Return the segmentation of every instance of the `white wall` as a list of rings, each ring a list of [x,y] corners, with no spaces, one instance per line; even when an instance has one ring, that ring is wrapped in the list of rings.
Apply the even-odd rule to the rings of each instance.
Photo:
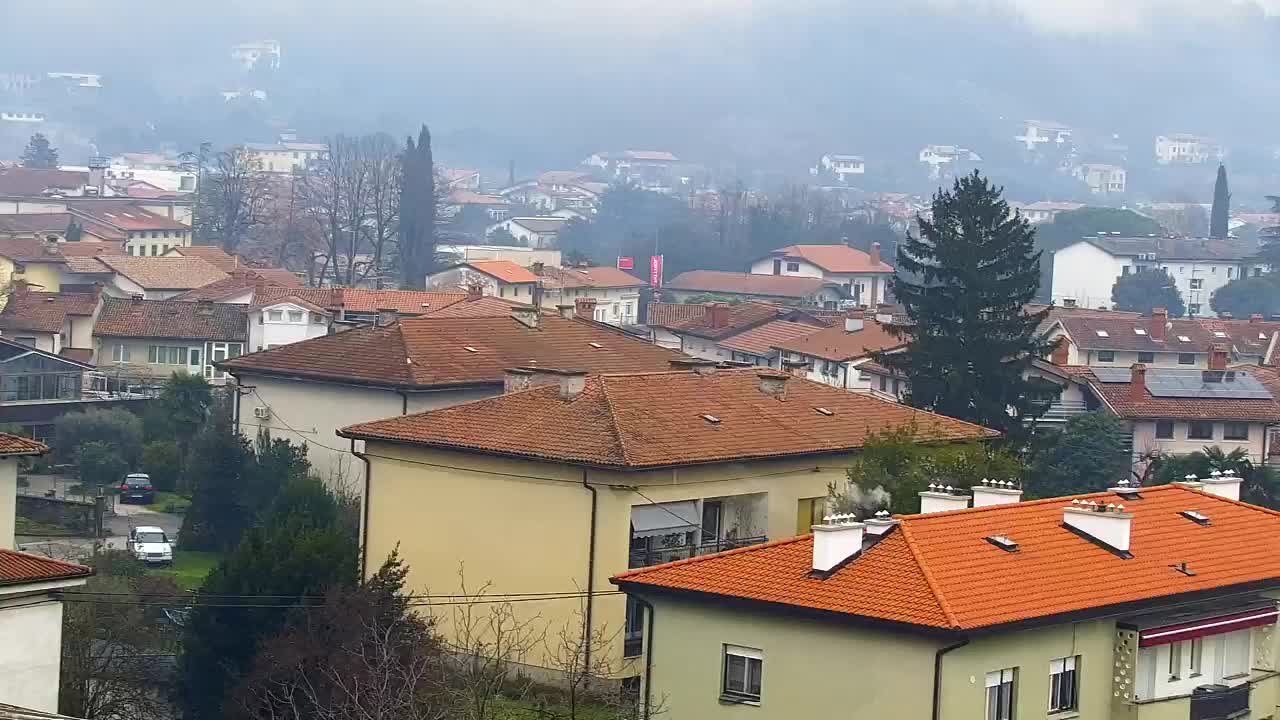
[[[1156,439],[1156,420],[1136,420],[1132,423],[1133,437],[1133,451],[1136,459],[1151,450],[1169,454],[1182,455],[1202,450],[1208,446],[1218,446],[1227,454],[1238,448],[1246,449],[1252,462],[1261,463],[1264,459],[1265,423],[1249,423],[1249,440],[1224,440],[1224,423],[1217,420],[1213,424],[1213,439],[1196,440],[1187,438],[1189,421],[1174,421],[1173,439]]]
[[[823,269],[804,260],[776,258],[781,261],[781,275],[809,277],[824,277]],[[751,269],[751,274],[773,275],[774,257],[766,257],[753,263]],[[789,265],[797,266],[794,270],[789,269]]]
[[[1092,308],[1103,307],[1110,308],[1112,289],[1125,263],[1087,241],[1079,241],[1056,252],[1053,257],[1053,275],[1051,293],[1053,303],[1062,306],[1064,299],[1074,299],[1078,307]]]
[[[561,290],[544,290],[542,306],[547,309],[554,309],[559,305],[574,305],[577,298],[594,298],[597,302],[595,309],[595,319],[613,325],[625,325],[634,324],[638,318],[640,299],[640,287],[629,287],[625,288],[572,288]]]
[[[889,274],[856,273],[834,273],[828,272],[814,264],[804,260],[779,258],[781,265],[781,275],[807,277],[819,277],[831,282],[850,288],[850,295],[855,295],[852,286],[860,286],[860,290],[857,294],[858,302],[865,304],[877,304],[885,302]],[[769,257],[753,262],[750,273],[760,275],[773,275],[775,257]],[[872,297],[873,284],[875,288],[875,298]],[[788,268],[794,266],[794,270]]]
[[[2,458],[0,462],[0,548],[12,550],[15,546],[16,496],[17,487],[16,483],[18,462],[18,458]]]
[[[39,711],[56,712],[58,701],[62,621],[62,604],[54,600],[41,601],[42,595],[0,600],[0,668],[0,702]]]
[[[256,310],[249,314],[249,352],[255,352],[277,346],[285,345],[327,334],[329,324],[324,316],[297,305],[283,303]],[[288,312],[302,312],[302,322],[290,322]],[[270,313],[277,310],[282,313],[281,320],[270,320]],[[322,322],[314,322],[315,316],[321,317]]]
[[[1240,276],[1244,267],[1239,263],[1231,262],[1212,263],[1208,262],[1176,261],[1163,261],[1160,266],[1166,270],[1173,279],[1187,307],[1187,316],[1216,317],[1209,306],[1213,292]],[[1192,288],[1193,283],[1198,280],[1200,288]]]

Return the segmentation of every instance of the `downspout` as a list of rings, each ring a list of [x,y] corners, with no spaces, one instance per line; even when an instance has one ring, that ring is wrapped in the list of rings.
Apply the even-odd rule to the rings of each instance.
[[[591,643],[593,623],[594,595],[594,578],[596,551],[596,537],[598,494],[596,489],[588,483],[588,470],[584,467],[582,471],[582,484],[591,494],[590,529],[586,589],[586,602],[584,612],[584,667],[588,676],[591,671],[591,660],[592,652]]]
[[[242,395],[240,382],[240,378],[232,374],[236,381],[235,396],[235,400],[233,412],[233,426],[237,435],[241,434],[240,420],[241,414],[241,399]]]
[[[408,393],[402,390],[396,390],[397,394],[399,394],[402,398],[402,415],[408,415]]]
[[[934,666],[933,689],[932,720],[940,720],[941,712],[942,670],[943,656],[952,651],[968,645],[969,639],[965,638],[954,644],[937,649],[935,655]]]
[[[644,683],[643,710],[642,720],[650,720],[651,712],[651,676],[654,636],[655,608],[651,603],[637,596],[627,596],[635,600],[637,604],[645,608],[646,616],[646,631],[644,641],[645,660],[642,678]]]
[[[366,578],[368,554],[369,499],[371,472],[371,463],[369,457],[363,453],[355,450],[355,439],[351,439],[351,454],[363,461],[365,467],[361,517],[359,570],[361,583]]]

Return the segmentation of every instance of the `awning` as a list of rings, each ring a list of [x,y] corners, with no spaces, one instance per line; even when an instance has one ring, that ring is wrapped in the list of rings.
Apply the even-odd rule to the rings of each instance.
[[[631,514],[632,537],[653,537],[671,534],[697,531],[700,525],[697,501],[683,501],[633,506]]]
[[[1141,630],[1139,636],[1139,647],[1148,647],[1240,630],[1275,623],[1280,612],[1275,606],[1213,617],[1204,618],[1193,621]]]

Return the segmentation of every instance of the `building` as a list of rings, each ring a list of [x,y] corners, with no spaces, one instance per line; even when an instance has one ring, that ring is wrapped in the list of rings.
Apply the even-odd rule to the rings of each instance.
[[[1149,269],[1162,269],[1171,276],[1186,305],[1190,317],[1212,317],[1210,299],[1216,290],[1240,276],[1260,274],[1267,268],[1256,260],[1257,247],[1239,240],[1165,238],[1127,238],[1115,236],[1098,236],[1085,238],[1054,252],[1051,293],[1054,304],[1094,308],[1111,308],[1111,292],[1116,281],[1124,275]]]
[[[310,164],[327,157],[329,145],[322,143],[299,142],[293,139],[282,139],[274,143],[247,143],[243,145],[245,151],[260,164],[260,169],[265,172],[287,174],[305,170]]]
[[[1054,148],[1071,147],[1073,132],[1071,127],[1059,123],[1034,120],[1028,120],[1023,123],[1022,134],[1015,136],[1015,140],[1021,143],[1027,151],[1034,151],[1046,148]]]
[[[261,301],[250,305],[247,312],[248,330],[248,352],[255,352],[328,335],[333,321],[333,311],[314,304],[297,295],[286,295],[274,299]]]
[[[651,302],[646,305],[645,323],[650,332],[650,341],[664,348],[681,349],[681,337],[673,331],[679,326],[689,321],[701,321],[708,305],[704,304],[682,303]]]
[[[458,593],[460,564],[468,582],[489,582],[487,592],[532,594],[581,588],[592,629],[624,630],[605,650],[616,661],[638,654],[632,646],[637,616],[618,595],[598,596],[612,573],[790,535],[811,523],[815,505],[825,502],[828,482],[841,481],[869,432],[909,425],[942,441],[986,438],[995,434],[970,424],[763,369],[730,369],[694,360],[681,370],[597,375],[540,367],[513,368],[507,373],[509,394],[459,406],[351,426],[339,434],[363,442],[369,468],[364,551],[366,572],[373,572],[394,547],[410,567],[409,586],[439,594]],[[521,602],[516,616],[556,630],[571,622],[580,603]],[[520,541],[521,552],[513,554],[494,542],[493,528]],[[483,523],[457,509],[484,507]],[[448,637],[452,630],[445,621],[439,628]]]
[[[619,326],[629,326],[637,323],[642,293],[649,284],[629,273],[612,266],[559,266],[534,262],[531,270],[538,277],[541,290],[541,308],[552,309],[562,305],[582,306],[584,302],[590,305],[592,318],[597,321]]]
[[[1217,141],[1206,137],[1181,133],[1157,136],[1155,140],[1155,155],[1157,163],[1164,165],[1173,164],[1201,164],[1220,161],[1225,157],[1224,147]]]
[[[66,350],[72,357],[86,358],[92,353],[94,324],[100,305],[99,294],[95,292],[77,293],[56,293],[29,291],[24,288],[12,292],[0,315],[0,334],[12,341],[56,355]]]
[[[1087,163],[1077,166],[1073,171],[1073,176],[1085,183],[1092,194],[1124,194],[1127,188],[1126,171],[1123,167],[1107,164]]]
[[[1225,346],[1233,362],[1264,364],[1280,338],[1280,323],[1264,321],[1260,314],[1245,320],[1196,319],[1169,319],[1164,308],[1154,308],[1150,317],[1126,313],[1112,313],[1091,315],[1061,314],[1048,329],[1050,339],[1062,338],[1059,350],[1065,356],[1060,364],[1127,368],[1139,362],[1149,367],[1175,367],[1207,369],[1215,346]]]
[[[871,377],[862,375],[861,366],[872,361],[872,353],[892,350],[905,345],[906,339],[894,335],[887,324],[881,324],[875,317],[867,318],[863,310],[849,310],[841,322],[826,328],[776,343],[775,348],[780,354],[781,366],[803,375],[811,380],[846,390],[873,390]],[[891,387],[877,387],[898,397],[901,383],[894,378]]]
[[[272,40],[239,43],[231,48],[231,58],[245,71],[252,71],[262,62],[269,70],[279,70],[281,58],[281,46],[279,42]]]
[[[927,168],[930,179],[939,179],[944,176],[955,174],[957,165],[963,165],[967,163],[981,162],[982,158],[976,153],[967,149],[952,145],[926,145],[918,154],[919,162]]]
[[[773,275],[701,270],[694,270],[679,274],[663,285],[662,295],[678,302],[701,301],[710,298],[729,300],[736,299],[744,301],[757,300],[776,302],[802,307],[837,309],[842,303],[851,299],[846,287],[817,277],[797,275]]]
[[[560,250],[552,248],[540,249],[521,247],[486,245],[443,245],[437,245],[437,253],[453,258],[454,264],[478,260],[508,260],[528,269],[539,262],[547,266],[558,266],[562,264],[562,255]]]
[[[869,254],[844,244],[832,245],[792,245],[772,251],[768,256],[752,261],[751,270],[752,274],[765,275],[815,277],[842,286],[855,305],[875,306],[888,301],[888,281],[896,270],[881,260],[879,243],[873,243]]]
[[[253,439],[262,428],[277,436],[307,444],[313,469],[332,483],[358,490],[364,476],[364,466],[349,450],[360,450],[336,439],[335,431],[347,425],[469,402],[502,393],[505,368],[530,365],[579,368],[595,373],[661,371],[682,355],[573,314],[541,313],[528,306],[515,306],[494,297],[459,302],[427,316],[365,326],[248,355],[221,364],[247,392],[239,396],[238,421],[241,432]]]
[[[986,485],[961,495],[940,491],[922,493],[923,510],[957,509],[863,520],[834,516],[814,524],[811,534],[619,574],[613,581],[645,610],[640,667],[647,671],[641,696],[668,709],[672,720],[745,717],[790,718],[829,712],[833,686],[856,716],[951,720],[1072,717],[1103,719],[1273,717],[1279,696],[1275,591],[1280,588],[1280,516],[1237,501],[1240,479],[1220,477],[1192,483],[1137,488],[1125,486],[1087,495],[1022,502],[1015,487]]]
[[[102,371],[117,379],[143,385],[159,383],[177,371],[202,376],[214,384],[225,383],[225,373],[214,364],[243,355],[248,340],[245,307],[208,301],[192,302],[105,297],[94,328],[94,363]]]
[[[834,179],[838,183],[846,185],[858,176],[865,174],[865,161],[863,156],[842,154],[829,154],[821,157],[815,170],[818,175]]]
[[[476,287],[485,295],[507,298],[527,304],[536,303],[535,293],[540,279],[532,270],[507,260],[482,260],[462,263],[428,275],[426,279],[426,286],[434,290],[449,290],[465,292]]]
[[[1058,213],[1078,210],[1086,206],[1082,203],[1038,201],[1030,204],[1010,203],[1010,207],[1015,210],[1031,224],[1040,224],[1054,221]]]
[[[63,279],[64,283],[73,282],[77,284],[102,283],[104,294],[114,297],[126,297],[141,296],[149,300],[164,300],[194,289],[227,279],[229,275],[202,259],[182,256],[146,257],[111,255],[99,255],[91,257],[72,257],[64,259],[67,274]]]
[[[567,221],[564,217],[545,216],[543,217],[516,217],[505,220],[494,225],[487,229],[485,233],[487,237],[498,231],[506,231],[522,245],[529,248],[542,249],[555,247],[559,232]]]
[[[777,353],[772,343],[825,328],[825,322],[808,311],[766,302],[747,302],[735,304],[715,302],[699,306],[704,310],[696,314],[667,310],[665,324],[657,325],[663,318],[650,318],[651,331],[662,331],[675,339],[672,346],[695,358],[718,361],[740,362],[777,367]],[[771,362],[760,362],[765,357]]]

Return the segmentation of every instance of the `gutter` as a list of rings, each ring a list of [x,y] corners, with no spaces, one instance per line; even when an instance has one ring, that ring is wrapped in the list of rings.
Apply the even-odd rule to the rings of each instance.
[[[940,720],[941,715],[942,667],[944,655],[969,644],[969,638],[964,638],[954,644],[942,647],[935,652],[933,678],[932,720]]]
[[[594,593],[594,578],[596,555],[596,537],[598,497],[598,492],[588,481],[588,469],[584,467],[582,471],[582,484],[591,494],[591,504],[589,528],[589,547],[587,569],[586,596],[586,603],[584,611],[584,670],[589,680],[591,670],[591,657],[592,653],[591,642],[593,629]],[[366,474],[366,487],[368,482]]]
[[[351,454],[363,461],[365,466],[365,473],[361,514],[359,571],[361,583],[365,579],[368,565],[368,552],[369,498],[371,483],[371,472],[372,468],[370,458],[365,454],[355,450],[355,439],[351,439]]]
[[[627,594],[646,610],[646,631],[644,641],[645,660],[642,675],[642,680],[644,684],[642,720],[650,720],[651,714],[651,678],[653,651],[655,614],[655,607],[648,601],[636,595]]]

